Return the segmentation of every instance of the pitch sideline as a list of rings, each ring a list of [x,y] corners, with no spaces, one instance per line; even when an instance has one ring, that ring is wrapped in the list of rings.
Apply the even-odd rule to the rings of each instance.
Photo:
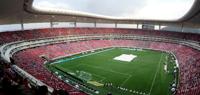
[[[160,68],[161,61],[163,56],[163,52],[160,58],[160,60],[158,66],[158,67],[154,76],[154,78],[149,92],[149,95],[151,95],[152,90],[155,83],[156,78],[159,70]]]

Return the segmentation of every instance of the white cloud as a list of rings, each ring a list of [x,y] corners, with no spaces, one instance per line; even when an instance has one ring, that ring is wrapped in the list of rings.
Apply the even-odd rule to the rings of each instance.
[[[85,12],[90,13],[108,16],[117,17],[122,17],[136,19],[144,19],[163,20],[174,20],[179,18],[186,14],[191,7],[194,1],[195,0],[34,0],[34,5],[32,6],[38,7],[36,6],[47,8],[66,9],[68,10]]]
[[[145,6],[139,11],[135,14],[133,15],[136,17],[133,17],[138,19],[142,17],[142,18],[147,19],[147,18],[152,19],[156,19],[154,18],[161,19],[165,19],[163,20],[172,19],[178,19],[180,18],[188,12],[192,5],[191,1],[189,0],[188,0],[185,2],[180,2],[185,0],[172,0],[174,1],[170,0],[166,1],[162,0],[163,1],[159,0],[149,0],[145,3],[147,3],[146,6]]]

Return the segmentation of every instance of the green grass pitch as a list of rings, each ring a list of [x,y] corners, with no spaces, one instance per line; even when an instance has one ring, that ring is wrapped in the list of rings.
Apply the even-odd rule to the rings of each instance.
[[[79,82],[79,81],[92,88],[100,93],[96,95],[106,95],[110,92],[114,95],[171,95],[170,89],[170,85],[175,79],[173,75],[173,69],[175,65],[175,61],[172,61],[172,57],[169,53],[158,51],[144,49],[142,50],[136,50],[132,48],[108,48],[110,49],[99,50],[92,52],[84,53],[60,59],[48,65],[48,69],[57,74],[61,79],[65,80],[65,77],[71,80]],[[122,54],[130,54],[138,56],[130,62],[119,61],[112,59]],[[90,81],[94,81],[100,84],[104,84],[105,85],[98,86],[87,82]],[[167,64],[168,72],[164,71],[164,64]],[[84,74],[80,74],[81,71]],[[92,94],[96,94],[91,92],[90,92]]]

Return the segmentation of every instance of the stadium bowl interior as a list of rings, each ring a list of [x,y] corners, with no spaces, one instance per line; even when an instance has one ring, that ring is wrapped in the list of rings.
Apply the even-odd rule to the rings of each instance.
[[[32,8],[33,0],[0,0],[0,63],[0,94],[5,95],[13,95],[13,93],[17,95],[64,95],[82,95],[153,95],[200,95],[200,14],[200,0],[195,0],[191,8],[184,16],[177,20],[170,21],[164,20],[140,19],[118,19],[78,12],[72,12],[46,11],[38,10],[33,7]],[[90,77],[85,80],[92,80],[91,77],[96,75],[89,71],[79,76],[71,74],[68,71],[64,72],[64,66],[58,71],[52,69],[60,69],[59,66],[54,66],[55,63],[64,60],[70,60],[69,64],[74,62],[78,62],[85,64],[84,62],[90,62],[85,60],[89,60],[93,62],[97,60],[105,60],[100,58],[94,57],[90,59],[86,59],[92,54],[98,52],[102,52],[108,49],[133,49],[129,53],[133,51],[136,55],[128,55],[133,57],[130,61],[139,60],[140,54],[138,56],[136,51],[140,52],[140,50],[150,50],[149,53],[159,52],[171,55],[174,62],[168,61],[175,65],[169,66],[163,61],[159,69],[155,68],[151,68],[153,66],[147,65],[143,66],[139,65],[140,69],[150,68],[153,72],[153,78],[150,80],[149,89],[146,90],[145,85],[145,79],[134,78],[139,81],[142,86],[138,86],[135,80],[135,87],[133,81],[129,82],[135,90],[119,87],[114,88],[115,82],[111,81],[113,84],[107,81],[110,76],[115,76],[114,71],[120,68],[109,66],[105,67],[105,71],[98,69],[102,66],[97,64],[93,65],[97,70],[96,77],[99,77],[98,72],[102,72],[106,73],[107,68],[111,68],[111,73],[113,71],[108,77],[103,75],[106,79],[102,79],[103,87],[95,87],[91,84],[89,84],[90,81],[85,82],[84,78],[80,76],[90,76]],[[162,74],[172,76],[173,81],[160,80],[162,75]],[[79,68],[72,73],[76,73],[78,69],[88,71],[89,67],[78,64]],[[157,61],[156,55],[149,54],[150,58],[154,58],[157,63],[153,65],[156,67],[158,63],[160,64],[159,60]],[[119,62],[116,60],[112,59],[114,54],[120,51],[123,52],[123,50],[117,50],[111,56],[112,61],[107,62]],[[172,71],[163,71],[166,65]],[[138,72],[141,76],[147,76],[144,74],[139,69]],[[128,74],[128,79],[123,81],[124,83],[131,80]],[[78,61],[73,58],[85,56],[88,57],[78,58]],[[59,75],[62,70],[65,75],[61,76]],[[124,73],[116,77],[118,77],[122,79]],[[101,83],[96,82],[92,84],[101,85]],[[71,68],[74,66],[70,64],[67,68]],[[137,69],[132,68],[137,74]],[[167,86],[162,86],[162,83],[167,84]],[[107,56],[107,54],[102,54],[102,56]],[[145,62],[143,58],[140,62]],[[158,75],[154,72],[158,71]],[[158,57],[163,56],[158,54]],[[167,57],[162,59],[164,60],[168,58]],[[125,53],[121,53],[122,56]],[[125,50],[124,52],[128,54]]]

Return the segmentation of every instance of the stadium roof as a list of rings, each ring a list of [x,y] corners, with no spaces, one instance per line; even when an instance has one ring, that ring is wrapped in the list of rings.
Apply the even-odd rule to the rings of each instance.
[[[194,2],[194,0],[94,0],[45,0],[34,0],[33,5],[32,7],[37,11],[47,12],[65,14],[71,14],[87,16],[94,17],[111,19],[122,20],[156,20],[171,21],[175,21],[179,19],[185,15],[191,8]]]
[[[175,4],[171,6],[173,6],[177,5],[177,7],[186,6],[184,9],[185,11],[180,14],[185,14],[182,18],[182,15],[178,14],[179,16],[168,18],[169,19],[164,19],[161,17],[151,18],[157,15],[153,13],[156,12],[162,12],[158,14],[164,14],[165,14],[165,12],[159,10],[155,10],[144,14],[150,14],[149,18],[141,15],[137,16],[139,17],[135,16],[134,15],[139,15],[134,13],[132,19],[126,19],[131,15],[126,13],[132,13],[130,12],[125,10],[125,11],[114,8],[120,6],[116,4],[114,4],[114,5],[116,7],[112,8],[117,10],[110,10],[112,12],[103,13],[102,13],[101,9],[99,12],[93,13],[87,10],[88,9],[83,9],[79,12],[80,11],[76,11],[81,8],[74,8],[75,5],[71,4],[71,13],[67,11],[66,13],[58,12],[51,10],[50,11],[38,10],[40,7],[33,6],[34,3],[33,0],[1,0],[0,3],[0,24],[5,24],[18,23],[25,22],[23,23],[36,22],[47,22],[51,20],[54,21],[71,21],[88,22],[119,23],[161,23],[180,24],[195,26],[199,26],[200,24],[200,1],[198,0],[176,0],[170,3]],[[166,14],[168,14],[172,15],[172,14],[167,12],[180,12],[181,12],[181,8],[170,8],[170,4],[167,8],[171,11],[166,11]],[[137,11],[135,13],[141,12],[140,7],[136,7]],[[87,5],[86,1],[88,1],[89,0],[85,0],[85,2],[80,4]],[[108,2],[103,0],[104,2],[99,5],[103,5]],[[125,12],[123,13],[128,15],[121,15],[120,12]],[[75,2],[77,5],[80,0],[75,0],[78,2]],[[110,4],[110,3],[106,6],[112,6],[113,4]],[[41,1],[45,1],[43,0],[37,0],[34,2]],[[115,15],[112,11],[117,11]],[[186,3],[179,3],[183,1],[183,2],[186,1]],[[101,8],[107,9],[105,5],[104,7]],[[127,6],[132,7],[128,3]],[[124,2],[130,0],[123,0]],[[159,9],[156,7],[152,9]],[[66,0],[69,1],[75,1],[73,0]],[[60,0],[56,0],[57,3]],[[121,2],[117,0],[119,4]],[[167,3],[165,2],[162,0],[161,2]],[[110,2],[114,0],[110,0],[109,2]],[[49,0],[52,1],[56,1],[54,0]],[[149,1],[147,0],[143,0],[144,1]],[[119,18],[123,18],[124,19],[119,19]],[[141,1],[141,0],[137,0],[137,1]],[[155,1],[159,1],[161,0],[157,0]],[[173,0],[169,0],[167,1],[171,1]],[[74,11],[75,9],[75,13],[73,13]],[[162,8],[166,8],[166,5],[165,7]],[[125,9],[127,8],[122,7]],[[177,1],[177,3],[174,2]],[[175,11],[172,10],[174,9]]]

